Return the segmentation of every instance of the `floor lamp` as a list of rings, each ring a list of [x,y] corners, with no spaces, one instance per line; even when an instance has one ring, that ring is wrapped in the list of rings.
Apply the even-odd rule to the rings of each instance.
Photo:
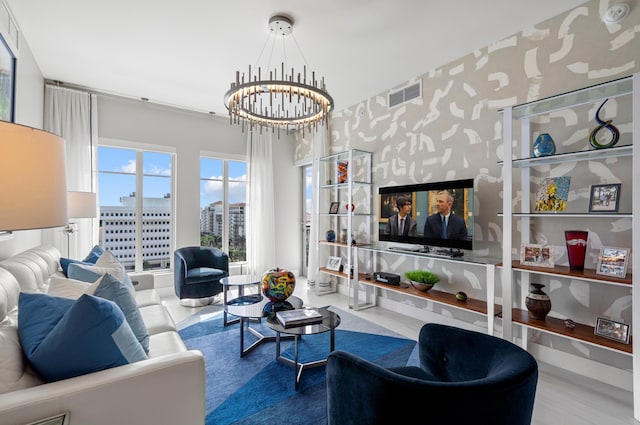
[[[69,219],[90,218],[97,218],[96,194],[92,192],[72,191],[67,192],[68,212]],[[68,223],[63,229],[63,233],[67,234],[67,256],[70,256],[70,235],[76,232],[73,226],[74,223]]]
[[[37,129],[7,122],[0,121],[0,183],[0,231],[10,231],[59,227],[68,224],[67,209],[65,158],[65,145],[63,139],[53,134]]]

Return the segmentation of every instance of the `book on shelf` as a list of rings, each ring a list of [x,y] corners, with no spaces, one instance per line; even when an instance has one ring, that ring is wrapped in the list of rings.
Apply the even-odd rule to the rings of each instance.
[[[292,310],[280,311],[276,313],[277,320],[284,328],[288,328],[306,325],[321,323],[323,319],[322,314],[316,309],[306,308]]]

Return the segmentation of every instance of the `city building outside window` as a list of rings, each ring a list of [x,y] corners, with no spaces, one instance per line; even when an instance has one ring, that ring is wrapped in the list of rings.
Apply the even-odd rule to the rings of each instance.
[[[243,161],[204,157],[200,157],[200,232],[201,246],[215,246],[228,253],[230,262],[236,263],[246,261],[246,234],[245,215],[247,203],[247,163]]]
[[[111,252],[130,271],[167,269],[171,267],[172,251],[173,207],[172,198],[174,154],[169,153],[105,146],[98,146],[98,194],[100,210],[100,245]]]

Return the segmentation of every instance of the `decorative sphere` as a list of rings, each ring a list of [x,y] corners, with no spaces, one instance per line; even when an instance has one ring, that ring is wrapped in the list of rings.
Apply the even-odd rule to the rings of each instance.
[[[328,242],[335,242],[336,238],[336,234],[334,230],[328,230],[326,234],[327,243]]]
[[[295,286],[295,277],[292,272],[282,269],[277,268],[268,271],[263,274],[261,286],[264,296],[274,303],[283,302],[293,293]]]

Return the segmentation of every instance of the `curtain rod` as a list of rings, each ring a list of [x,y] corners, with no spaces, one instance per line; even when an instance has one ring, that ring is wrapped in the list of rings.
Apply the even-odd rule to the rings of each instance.
[[[220,114],[210,111],[173,104],[165,102],[151,100],[145,97],[140,97],[102,90],[76,84],[63,82],[58,80],[45,79],[45,85],[49,85],[53,86],[78,90],[93,94],[116,98],[121,98],[143,102],[157,105],[167,107],[193,112],[204,114],[214,117],[218,117],[227,119],[226,115],[223,118]]]

